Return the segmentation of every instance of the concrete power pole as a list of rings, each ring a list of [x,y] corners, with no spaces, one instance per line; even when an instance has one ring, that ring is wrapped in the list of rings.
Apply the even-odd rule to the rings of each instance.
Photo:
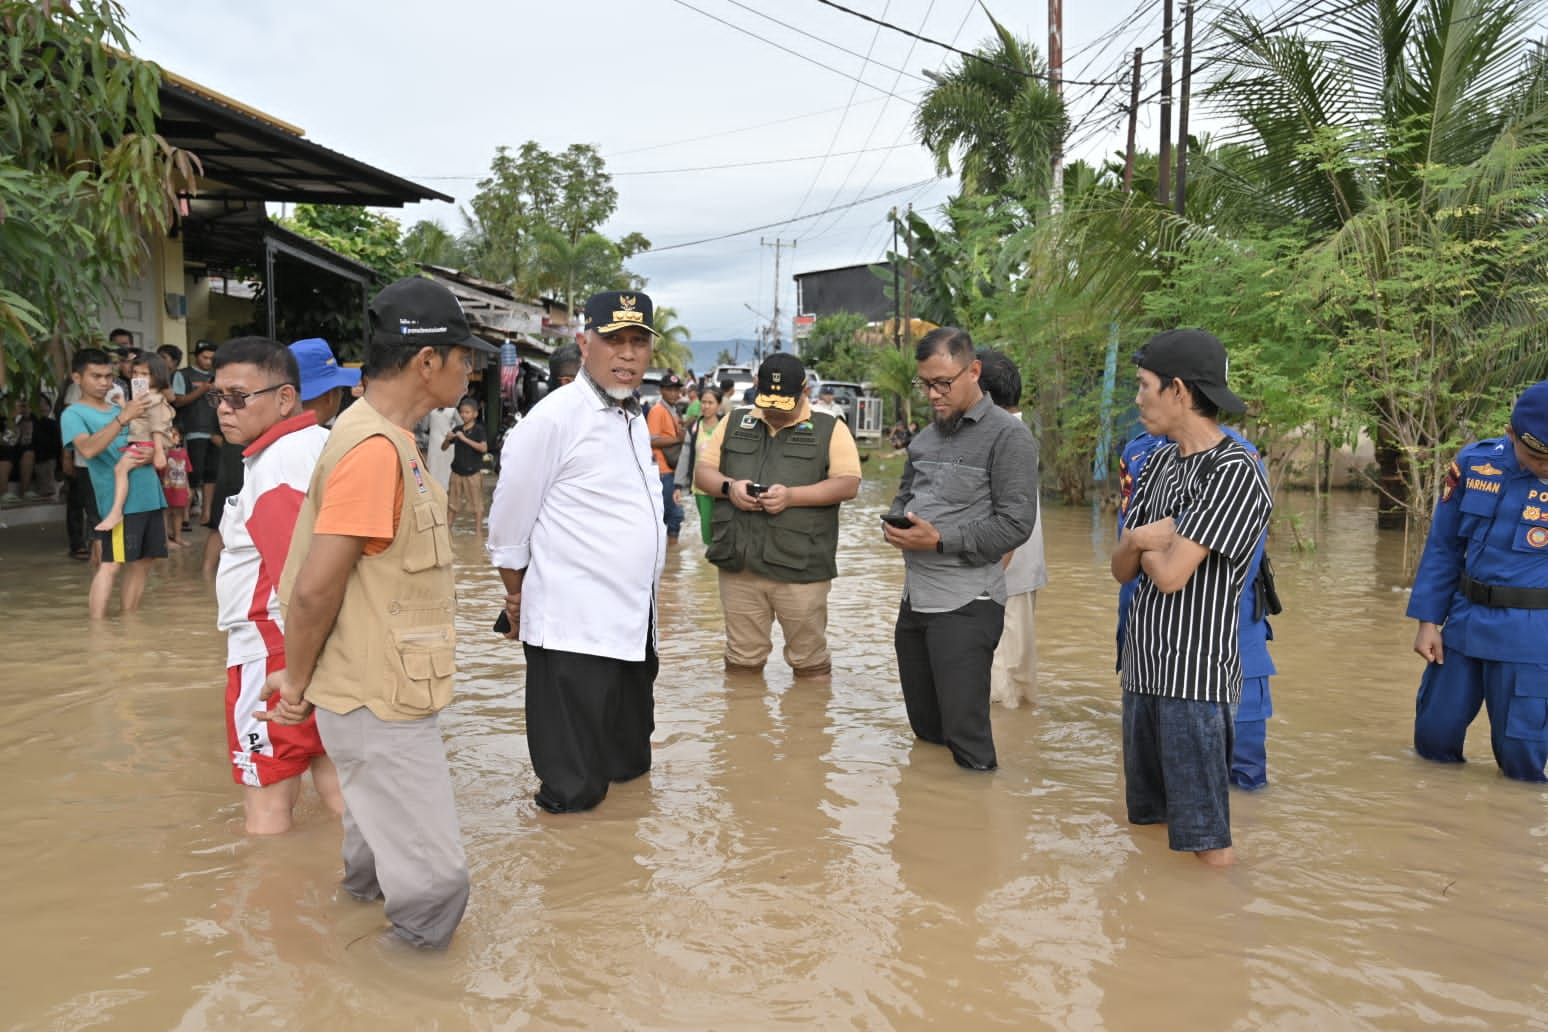
[[[1049,0],[1049,40],[1048,47],[1049,87],[1055,99],[1062,101],[1062,0]],[[1050,192],[1050,208],[1053,215],[1062,212],[1064,153],[1062,137],[1055,142],[1052,158],[1052,180]]]
[[[1137,123],[1137,115],[1142,69],[1143,48],[1136,48],[1134,52],[1128,120],[1127,142],[1123,181],[1123,193],[1132,193],[1132,187],[1136,147]]]
[[[1160,94],[1160,145],[1158,167],[1157,199],[1159,204],[1166,206],[1170,203],[1171,159],[1172,70],[1173,48],[1173,0],[1163,0],[1163,49]]]
[[[772,246],[775,250],[774,277],[773,316],[771,329],[772,343],[772,350],[777,351],[783,350],[781,334],[780,313],[780,291],[781,287],[780,270],[781,249],[787,246],[793,249],[796,247],[796,241],[785,242],[777,238],[772,244],[760,237],[760,246]]]
[[[1188,134],[1190,98],[1194,6],[1192,0],[1183,0],[1184,30],[1177,153],[1176,165],[1177,173],[1175,211],[1180,216],[1185,215]]]

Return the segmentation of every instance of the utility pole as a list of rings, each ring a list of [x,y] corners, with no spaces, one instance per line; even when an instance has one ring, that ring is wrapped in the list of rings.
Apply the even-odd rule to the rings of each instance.
[[[1157,201],[1163,206],[1168,206],[1170,198],[1171,163],[1172,66],[1173,48],[1173,0],[1164,0],[1163,21],[1163,48],[1160,95],[1160,146],[1158,166]]]
[[[1184,32],[1178,137],[1176,201],[1175,208],[1177,215],[1185,215],[1188,133],[1190,98],[1193,23],[1194,7],[1193,0],[1183,0]]]
[[[913,284],[912,255],[912,234],[910,229],[905,235],[908,253],[907,276],[904,283],[904,306],[903,321],[907,331],[909,344],[913,344],[912,329],[912,288]],[[910,203],[907,210],[910,217],[912,213],[912,204]]]
[[[894,341],[895,349],[901,350],[902,346],[900,308],[902,293],[900,278],[900,256],[898,252],[898,224],[897,211],[894,206],[888,214],[892,223],[893,233],[892,255],[894,311],[893,315]]]
[[[1132,185],[1135,159],[1137,127],[1137,114],[1142,68],[1143,48],[1135,48],[1131,81],[1131,101],[1129,108],[1127,142],[1123,181],[1123,192],[1127,194],[1132,192]]]
[[[793,249],[797,246],[795,241],[785,242],[778,238],[771,243],[760,238],[760,246],[772,246],[776,253],[774,267],[773,323],[771,328],[772,344],[772,350],[777,351],[783,350],[781,337],[780,316],[780,260],[782,248],[787,246]]]
[[[1062,100],[1062,0],[1049,0],[1049,36],[1048,51],[1050,91],[1057,102]],[[1055,140],[1052,158],[1052,180],[1050,192],[1050,211],[1057,215],[1062,211],[1063,195],[1063,172],[1064,162],[1063,139]]]

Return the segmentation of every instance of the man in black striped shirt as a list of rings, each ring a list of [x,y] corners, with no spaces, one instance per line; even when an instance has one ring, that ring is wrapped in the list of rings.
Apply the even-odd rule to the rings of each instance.
[[[1243,412],[1245,404],[1227,388],[1227,353],[1219,340],[1202,330],[1182,329],[1157,334],[1135,358],[1139,382],[1136,404],[1145,431],[1173,440],[1152,454],[1132,497],[1125,528],[1112,555],[1111,570],[1120,584],[1139,577],[1127,624],[1121,660],[1125,786],[1129,821],[1136,824],[1167,823],[1171,849],[1192,852],[1210,864],[1232,864],[1228,791],[1233,725],[1230,707],[1239,700],[1242,682],[1237,607],[1254,547],[1267,525],[1272,502],[1257,459],[1220,428],[1218,412]]]

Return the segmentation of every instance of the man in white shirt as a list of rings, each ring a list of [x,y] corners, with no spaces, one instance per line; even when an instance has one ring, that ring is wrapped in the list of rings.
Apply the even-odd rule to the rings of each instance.
[[[541,785],[534,802],[549,813],[591,810],[603,800],[611,783],[633,779],[650,770],[656,671],[655,600],[666,547],[662,492],[646,423],[634,394],[649,363],[654,335],[652,302],[644,293],[611,291],[592,296],[586,303],[581,372],[575,381],[557,388],[508,433],[504,447],[513,453],[496,487],[489,517],[488,550],[506,588],[507,637],[523,641],[527,665],[526,714],[529,755]]]

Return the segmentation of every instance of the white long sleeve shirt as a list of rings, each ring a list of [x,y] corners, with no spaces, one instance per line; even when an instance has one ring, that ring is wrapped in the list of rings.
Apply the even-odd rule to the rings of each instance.
[[[545,648],[633,661],[644,660],[647,634],[653,634],[655,593],[666,555],[661,480],[650,450],[650,434],[636,404],[626,408],[605,395],[583,372],[574,382],[554,390],[508,432],[502,451],[501,471],[489,514],[488,551],[496,568],[527,571],[523,581],[519,635],[524,642]]]

